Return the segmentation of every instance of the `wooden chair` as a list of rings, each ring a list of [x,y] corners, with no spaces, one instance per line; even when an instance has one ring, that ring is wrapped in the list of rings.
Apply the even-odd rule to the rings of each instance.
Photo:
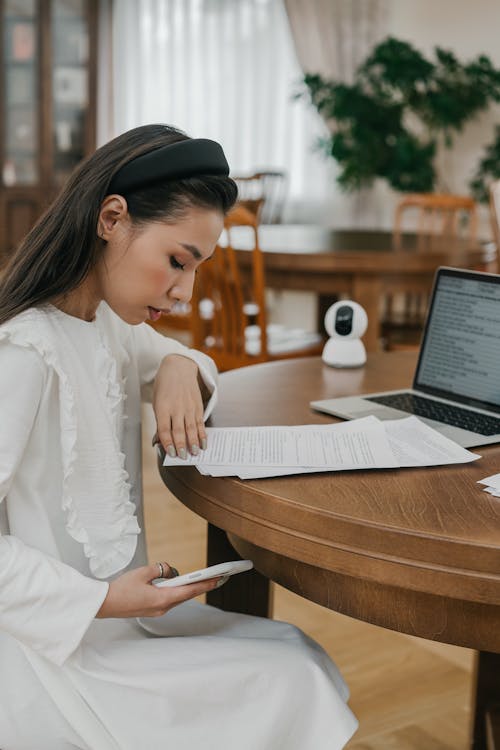
[[[268,325],[266,313],[264,259],[259,244],[257,216],[242,206],[237,206],[227,216],[225,222],[226,243],[217,245],[213,258],[199,266],[192,303],[191,315],[193,347],[204,352],[213,358],[221,371],[232,369],[256,363],[300,356],[310,356],[321,353],[324,341],[319,334]],[[234,227],[246,227],[252,238],[252,250],[235,252],[233,245],[233,231]],[[241,255],[245,252],[251,254],[250,263],[246,263],[244,268],[240,266]]]
[[[413,229],[418,235],[420,247],[431,246],[433,237],[438,236],[468,236],[471,241],[475,240],[477,235],[477,210],[475,201],[468,196],[445,194],[422,193],[424,194],[410,194],[401,199],[397,206],[393,231],[394,243],[396,247],[401,244],[401,237],[405,220],[413,214],[417,221]]]
[[[260,223],[268,224],[281,223],[287,188],[287,179],[284,171],[260,171],[248,176],[232,176],[238,186],[239,200],[245,207],[253,211],[257,208]]]
[[[430,194],[410,194],[401,199],[396,209],[393,233],[393,245],[396,250],[402,246],[402,236],[405,231],[417,234],[417,248],[421,253],[432,249],[435,238],[467,237],[472,243],[477,238],[477,209],[475,201],[468,196],[428,193]],[[384,301],[385,307],[382,326],[382,333],[385,349],[390,350],[405,349],[413,350],[418,348],[427,312],[430,289],[423,290],[417,281],[413,290],[406,289],[386,296]]]

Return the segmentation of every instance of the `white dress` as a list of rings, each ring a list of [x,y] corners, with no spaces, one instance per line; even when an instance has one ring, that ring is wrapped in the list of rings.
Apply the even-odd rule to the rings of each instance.
[[[180,606],[158,619],[94,619],[107,592],[108,581],[123,571],[146,563],[142,517],[140,450],[140,399],[146,396],[162,358],[172,352],[196,359],[208,387],[215,392],[215,375],[211,360],[155,333],[149,326],[127,326],[103,303],[91,324],[63,313],[51,306],[26,311],[0,327],[0,750],[336,750],[343,747],[358,726],[346,703],[348,691],[334,664],[319,646],[289,624],[224,612],[193,601]]]

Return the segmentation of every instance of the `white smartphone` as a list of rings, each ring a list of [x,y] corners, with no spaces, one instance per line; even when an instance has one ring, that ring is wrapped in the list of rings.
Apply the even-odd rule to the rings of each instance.
[[[156,579],[153,584],[158,587],[175,587],[201,581],[212,578],[223,576],[229,576],[249,570],[253,568],[253,562],[250,560],[239,560],[222,563],[172,578],[166,579]]]

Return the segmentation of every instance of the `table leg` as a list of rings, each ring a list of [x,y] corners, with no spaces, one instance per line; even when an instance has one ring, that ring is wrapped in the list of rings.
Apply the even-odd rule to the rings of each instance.
[[[363,339],[367,352],[376,352],[380,350],[380,310],[382,287],[380,279],[373,275],[371,276],[355,276],[353,280],[353,300],[359,303],[366,311],[368,318],[368,327]]]
[[[253,570],[233,576],[219,589],[215,589],[207,594],[207,603],[223,610],[266,617],[270,616],[271,606],[269,580],[256,571]],[[207,566],[241,558],[230,543],[225,532],[212,524],[208,524],[207,551]]]
[[[473,687],[474,691],[470,746],[471,750],[500,750],[500,654],[485,652],[477,652]]]

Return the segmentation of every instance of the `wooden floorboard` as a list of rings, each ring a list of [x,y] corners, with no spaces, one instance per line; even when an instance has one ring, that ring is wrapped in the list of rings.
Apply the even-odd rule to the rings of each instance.
[[[274,599],[274,618],[292,622],[320,643],[336,662],[349,685],[351,692],[350,705],[361,723],[358,732],[347,746],[348,750],[464,750],[468,748],[469,697],[472,667],[472,652],[466,649],[427,642],[363,623],[320,607],[276,585]],[[145,415],[144,446],[144,477],[146,528],[150,560],[168,560],[183,572],[205,566],[206,523],[188,510],[166,490],[158,474],[154,452],[150,447],[154,423],[148,410]]]

